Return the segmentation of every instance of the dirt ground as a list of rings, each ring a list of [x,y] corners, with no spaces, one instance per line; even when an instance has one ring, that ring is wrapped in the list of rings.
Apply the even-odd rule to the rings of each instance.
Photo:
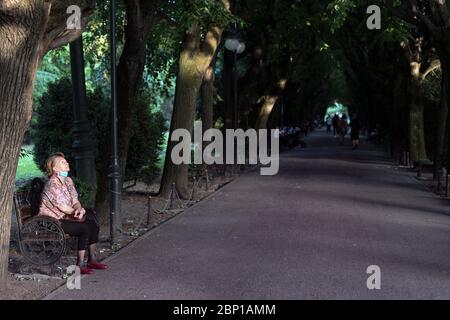
[[[118,241],[118,245],[112,248],[108,240],[109,236],[109,227],[107,226],[101,228],[98,246],[98,257],[100,261],[120,250],[153,228],[182,212],[187,208],[211,194],[238,176],[230,174],[226,175],[216,175],[208,184],[207,188],[205,178],[196,180],[196,185],[190,201],[179,200],[175,197],[170,209],[168,200],[157,197],[151,197],[151,210],[149,210],[149,197],[146,193],[158,191],[159,183],[149,186],[138,184],[124,192],[122,205],[123,225],[122,229],[123,233]],[[60,262],[52,268],[35,266],[27,262],[20,253],[17,234],[17,225],[14,216],[13,219],[9,264],[10,274],[5,292],[0,292],[0,300],[36,300],[41,299],[65,283],[66,273],[66,268],[76,263],[76,238],[69,239],[70,252],[63,256]],[[240,173],[250,170],[252,167],[242,167]],[[195,182],[191,181],[191,190]]]

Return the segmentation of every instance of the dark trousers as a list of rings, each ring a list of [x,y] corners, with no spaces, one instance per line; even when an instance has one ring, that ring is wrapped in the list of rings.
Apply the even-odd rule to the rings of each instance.
[[[66,220],[61,220],[61,226],[65,233],[74,236],[78,237],[78,251],[87,250],[89,246],[98,242],[99,227],[94,214],[90,210],[86,209],[85,221],[81,222]]]

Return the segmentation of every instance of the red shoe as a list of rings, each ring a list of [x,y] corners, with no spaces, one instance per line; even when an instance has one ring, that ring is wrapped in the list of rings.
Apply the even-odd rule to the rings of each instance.
[[[94,273],[94,269],[93,271],[92,268],[86,267],[80,267],[80,274],[85,275],[90,275]]]
[[[87,265],[88,268],[94,269],[98,269],[103,270],[108,268],[109,267],[105,264],[100,263],[88,262]]]

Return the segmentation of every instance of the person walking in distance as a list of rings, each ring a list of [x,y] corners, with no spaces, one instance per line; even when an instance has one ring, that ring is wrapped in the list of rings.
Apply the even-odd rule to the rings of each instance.
[[[327,133],[331,133],[332,121],[332,119],[330,115],[328,115],[326,119]]]
[[[332,118],[333,134],[335,138],[338,133],[338,130],[339,118],[338,114],[335,114],[333,118]]]
[[[344,114],[343,114],[341,119],[340,119],[338,124],[339,128],[340,141],[340,145],[342,145],[344,144],[344,140],[347,133],[347,116]]]
[[[352,119],[350,123],[351,131],[351,138],[353,146],[353,149],[358,149],[359,147],[359,143],[360,127],[360,123],[358,119],[356,114],[352,114]]]

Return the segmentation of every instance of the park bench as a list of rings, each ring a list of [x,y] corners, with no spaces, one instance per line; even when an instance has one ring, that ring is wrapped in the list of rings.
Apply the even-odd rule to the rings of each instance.
[[[35,197],[40,197],[40,193],[36,194],[38,191],[34,187],[36,180],[33,181],[31,190],[14,192],[14,206],[17,222],[18,230],[19,246],[22,254],[27,261],[35,265],[43,266],[48,265],[53,265],[60,260],[66,249],[66,241],[71,237],[65,234],[58,221],[50,217],[38,216],[38,202],[34,202]]]
[[[300,145],[302,148],[306,148],[306,144],[304,141],[304,134],[301,132],[297,132],[295,133],[289,134],[281,136],[280,137],[280,147],[283,151],[291,149],[296,147]]]

